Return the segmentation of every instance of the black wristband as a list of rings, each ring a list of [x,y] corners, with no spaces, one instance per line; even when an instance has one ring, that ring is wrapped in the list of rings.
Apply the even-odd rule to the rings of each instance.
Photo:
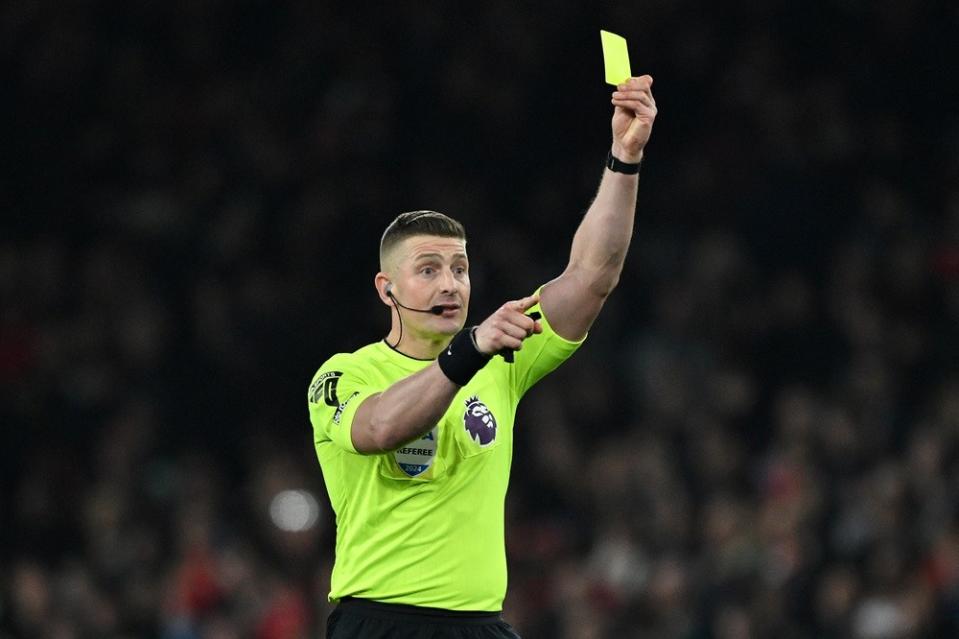
[[[613,155],[611,149],[608,153],[606,161],[606,167],[612,171],[631,175],[638,174],[642,161],[635,163],[627,163],[620,160]]]
[[[454,336],[447,348],[441,352],[437,360],[439,366],[443,373],[454,383],[461,386],[465,386],[479,370],[484,367],[491,357],[480,352],[475,345],[472,334],[476,327],[469,327],[462,330]]]

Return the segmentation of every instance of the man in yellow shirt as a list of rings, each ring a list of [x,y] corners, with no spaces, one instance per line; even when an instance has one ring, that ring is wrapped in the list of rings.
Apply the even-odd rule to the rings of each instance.
[[[573,238],[569,263],[564,272],[528,297],[507,302],[477,326],[464,328],[470,299],[469,263],[464,229],[458,222],[434,210],[402,213],[385,229],[380,248],[380,270],[373,281],[381,301],[391,310],[392,324],[388,337],[356,351],[334,355],[321,366],[309,386],[308,400],[316,450],[337,521],[336,556],[329,599],[340,603],[327,621],[329,639],[516,638],[517,634],[499,617],[507,585],[504,533],[504,504],[512,458],[513,424],[517,404],[528,389],[576,351],[619,278],[632,233],[640,165],[656,114],[649,76],[628,79],[613,92],[612,143],[599,190]]]

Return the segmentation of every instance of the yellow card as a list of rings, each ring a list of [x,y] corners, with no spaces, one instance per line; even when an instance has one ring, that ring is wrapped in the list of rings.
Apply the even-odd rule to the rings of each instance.
[[[626,38],[607,31],[600,30],[605,68],[605,79],[608,84],[617,85],[628,79],[631,75]]]

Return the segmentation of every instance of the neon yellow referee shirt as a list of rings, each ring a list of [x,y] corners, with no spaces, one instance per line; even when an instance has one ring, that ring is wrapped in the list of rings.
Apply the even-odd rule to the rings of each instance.
[[[336,518],[336,555],[329,598],[334,602],[347,595],[384,602],[466,611],[501,611],[507,583],[504,529],[504,505],[512,458],[514,418],[519,400],[532,385],[568,358],[581,345],[556,335],[545,316],[540,319],[543,333],[526,338],[512,365],[495,356],[455,397],[442,419],[429,433],[388,454],[358,455],[351,441],[351,424],[357,408],[367,397],[428,366],[433,360],[418,360],[399,353],[382,341],[329,358],[314,376],[307,395],[316,451]],[[542,313],[538,305],[529,310]]]

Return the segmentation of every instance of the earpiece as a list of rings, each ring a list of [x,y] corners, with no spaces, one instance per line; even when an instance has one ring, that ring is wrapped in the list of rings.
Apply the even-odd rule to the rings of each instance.
[[[384,292],[386,296],[392,297],[392,286],[393,286],[391,282],[388,282],[385,288]]]

